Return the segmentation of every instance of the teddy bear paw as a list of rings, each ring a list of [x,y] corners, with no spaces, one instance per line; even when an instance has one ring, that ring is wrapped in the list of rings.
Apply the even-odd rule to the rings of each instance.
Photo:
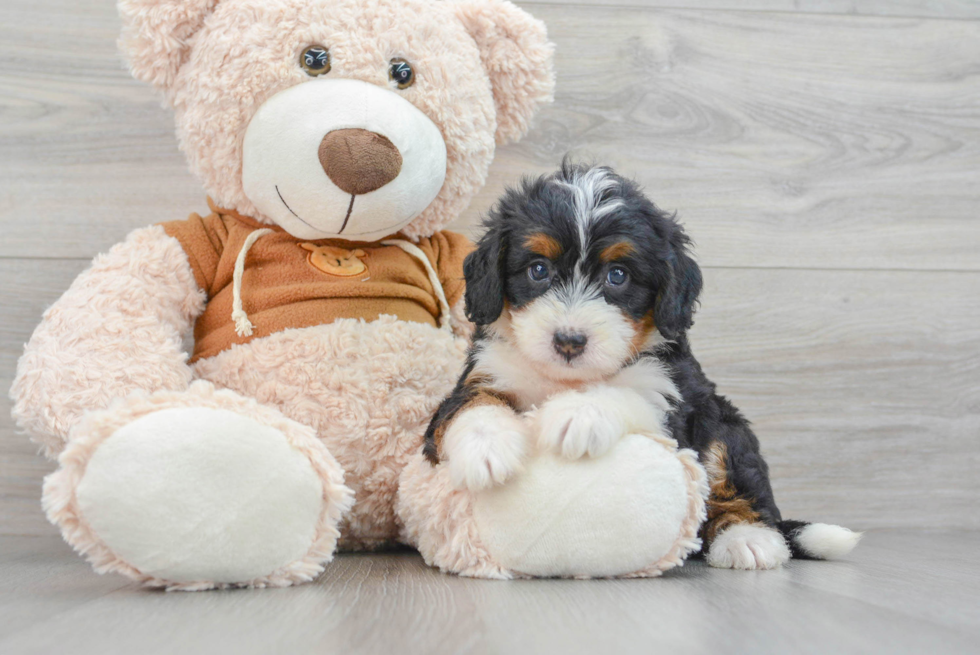
[[[454,420],[445,437],[444,445],[451,482],[456,489],[482,490],[504,482],[522,468],[526,449],[526,437],[522,423],[510,409],[494,406],[482,406],[464,412]]]
[[[566,458],[577,459],[587,455],[597,457],[607,452],[623,435],[626,427],[622,417],[590,399],[587,393],[574,392],[557,397],[547,402],[540,411],[539,426],[539,444],[545,449],[561,453]]]
[[[282,586],[312,579],[331,557],[336,539],[336,523],[352,502],[351,491],[342,485],[343,470],[317,441],[313,431],[230,394],[212,393],[210,387],[194,386],[183,398],[168,392],[153,398],[135,397],[83,424],[62,460],[63,467],[46,479],[44,501],[50,519],[62,528],[68,541],[87,554],[99,571],[117,571],[154,586],[183,589],[205,589],[224,586]],[[167,406],[199,398],[222,407]]]

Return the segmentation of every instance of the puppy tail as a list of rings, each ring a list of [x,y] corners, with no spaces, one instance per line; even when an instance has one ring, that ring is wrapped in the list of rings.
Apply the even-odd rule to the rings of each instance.
[[[840,558],[849,553],[857,545],[863,534],[841,526],[823,523],[810,523],[802,521],[785,520],[778,523],[777,527],[783,535],[790,548],[792,557],[798,559],[812,559],[823,560]]]

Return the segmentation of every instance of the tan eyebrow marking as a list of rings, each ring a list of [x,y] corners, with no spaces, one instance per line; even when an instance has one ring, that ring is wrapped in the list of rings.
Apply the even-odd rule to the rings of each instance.
[[[553,260],[559,257],[563,253],[563,248],[557,240],[547,234],[541,233],[530,234],[525,240],[524,244],[526,248],[535,253]]]
[[[632,254],[636,252],[635,246],[630,241],[620,241],[609,246],[602,250],[600,254],[600,260],[605,263],[613,261]]]

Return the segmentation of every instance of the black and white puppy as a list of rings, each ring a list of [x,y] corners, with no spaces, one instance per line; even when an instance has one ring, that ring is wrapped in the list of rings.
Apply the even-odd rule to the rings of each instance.
[[[709,515],[701,531],[708,562],[714,566],[747,569],[774,568],[791,558],[829,558],[847,553],[861,536],[839,526],[783,520],[774,500],[764,459],[748,423],[728,400],[718,394],[690,350],[687,337],[702,284],[701,271],[689,253],[689,240],[678,223],[644,196],[636,185],[605,168],[565,164],[556,174],[525,181],[519,189],[508,190],[484,223],[487,230],[465,263],[467,317],[478,326],[466,367],[453,393],[440,406],[426,434],[425,453],[432,463],[445,459],[455,485],[477,490],[502,482],[520,468],[531,436],[521,414],[535,410],[538,443],[571,458],[602,455],[625,433],[661,426],[682,446],[696,450],[710,477]]]

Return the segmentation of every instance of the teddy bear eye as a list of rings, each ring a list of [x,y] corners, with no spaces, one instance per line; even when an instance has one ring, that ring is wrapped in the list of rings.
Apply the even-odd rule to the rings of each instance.
[[[399,58],[395,58],[390,61],[389,75],[389,79],[395,82],[400,90],[410,87],[414,82],[414,72],[411,66],[406,60]]]
[[[305,48],[300,57],[300,63],[302,68],[311,76],[318,76],[329,72],[331,68],[330,61],[329,50],[323,46],[316,45]]]

